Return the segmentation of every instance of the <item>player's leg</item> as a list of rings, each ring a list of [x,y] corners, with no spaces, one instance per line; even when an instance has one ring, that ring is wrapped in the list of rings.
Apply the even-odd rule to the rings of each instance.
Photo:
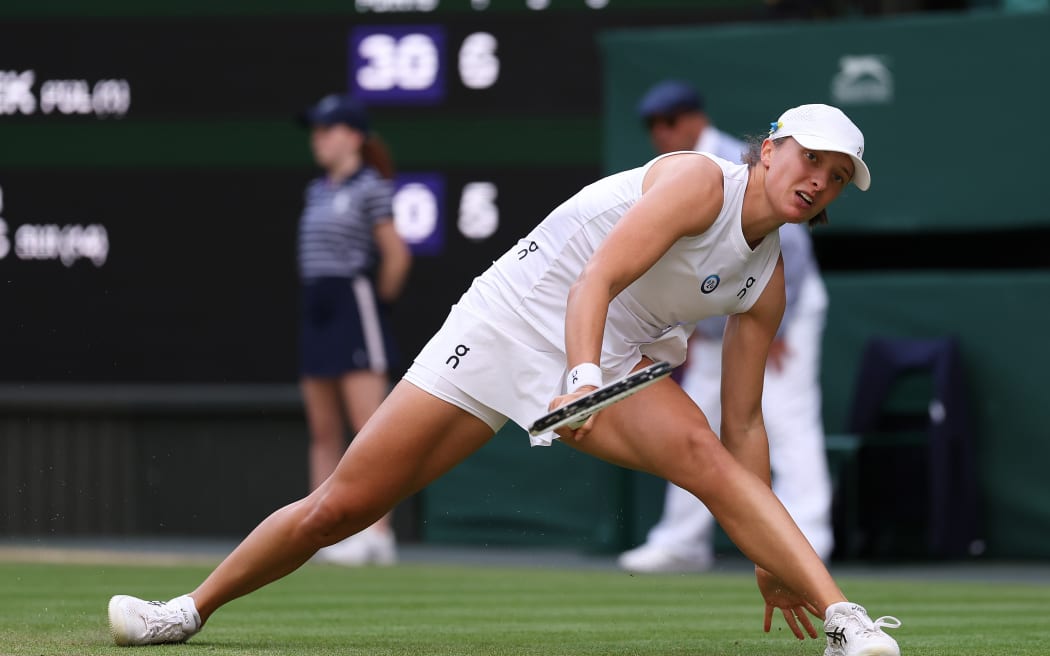
[[[391,524],[392,513],[387,513],[366,530],[324,550],[332,552],[330,560],[343,564],[379,564],[388,565],[396,563],[396,543]],[[359,370],[344,375],[339,382],[348,421],[356,436],[383,401],[389,390],[389,379],[385,373],[363,370]]]
[[[691,493],[669,482],[665,507],[668,523],[664,528],[666,535],[654,528],[650,539],[675,545],[677,551],[702,560],[711,561],[713,557],[713,543],[715,519],[705,505]],[[721,340],[694,335],[689,342],[689,360],[681,380],[681,387],[697,406],[701,408],[715,434],[718,434],[720,420]]]
[[[645,543],[621,555],[618,561],[622,568],[635,572],[701,571],[709,568],[713,561],[714,518],[704,504],[691,493],[668,482],[660,521],[650,529]],[[720,414],[721,340],[694,335],[689,342],[689,355],[681,381],[682,388],[705,413],[713,429],[717,433]]]
[[[338,379],[333,378],[304,377],[300,384],[310,436],[309,459],[310,481],[310,490],[316,489],[335,469],[347,446]]]
[[[758,579],[767,600],[766,627],[771,619],[771,602],[781,582],[824,614],[824,629],[829,641],[825,656],[900,656],[897,642],[880,629],[901,626],[899,621],[889,616],[872,621],[864,608],[846,600],[824,565],[766,483],[739,464],[715,436],[701,411],[674,381],[665,379],[597,414],[592,432],[580,442],[566,441],[579,449],[613,463],[662,476],[701,498],[739,548],[759,566],[780,580]],[[797,624],[808,621],[798,608],[783,613],[798,637],[804,637]],[[794,606],[799,601],[790,596],[788,603]]]
[[[492,437],[494,431],[489,425],[458,407],[437,398],[406,382],[401,382],[362,429],[347,451],[333,475],[308,497],[278,510],[260,524],[210,575],[191,595],[203,622],[218,607],[285,575],[299,567],[319,548],[337,541],[371,524],[401,500],[420,489],[474,452]]]
[[[663,380],[601,412],[590,435],[580,442],[565,440],[568,445],[618,465],[654,474],[671,481],[702,499],[737,546],[756,564],[778,577],[821,609],[845,598],[816,554],[771,490],[763,481],[740,465],[718,440],[701,411],[673,380]]]

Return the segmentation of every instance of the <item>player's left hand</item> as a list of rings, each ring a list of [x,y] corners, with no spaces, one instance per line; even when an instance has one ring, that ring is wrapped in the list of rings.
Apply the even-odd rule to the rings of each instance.
[[[575,429],[566,426],[555,431],[556,434],[563,439],[570,439],[578,441],[584,438],[593,428],[595,417],[598,413],[595,413],[587,418],[583,425]],[[593,391],[598,388],[592,386],[586,385],[569,394],[561,395],[553,399],[548,406],[548,413],[579,398]]]
[[[806,611],[819,618],[823,618],[812,602],[794,591],[778,578],[769,572],[756,566],[755,570],[758,586],[765,600],[764,631],[770,632],[774,607],[780,609],[790,629],[799,640],[804,640],[805,636],[799,624],[803,626],[810,637],[815,639],[818,635]]]

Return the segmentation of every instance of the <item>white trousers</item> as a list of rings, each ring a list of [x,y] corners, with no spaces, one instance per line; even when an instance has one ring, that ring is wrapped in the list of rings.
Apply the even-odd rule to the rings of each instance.
[[[826,561],[834,548],[831,521],[831,485],[828,471],[821,413],[821,395],[819,379],[820,351],[827,305],[827,295],[819,274],[811,274],[802,284],[796,309],[784,334],[788,351],[783,367],[779,372],[768,366],[764,380],[763,415],[769,441],[773,489],[820,557]],[[692,494],[669,483],[661,519],[649,532],[647,542],[685,558],[705,558],[713,554],[712,540],[715,521],[708,509]],[[682,387],[704,412],[716,434],[720,429],[721,340],[698,337],[691,339]]]

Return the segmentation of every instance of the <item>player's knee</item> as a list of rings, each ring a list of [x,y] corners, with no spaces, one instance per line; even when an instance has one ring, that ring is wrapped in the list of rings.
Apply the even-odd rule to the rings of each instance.
[[[732,458],[710,428],[706,426],[698,426],[687,429],[682,440],[682,448],[679,461],[681,465],[683,480],[688,481],[691,487],[701,491],[711,488],[717,488],[722,482],[727,471],[728,460]]]
[[[683,442],[685,450],[686,456],[693,460],[702,461],[709,460],[712,456],[712,454],[722,448],[721,444],[713,431],[708,426],[693,426],[685,429]]]
[[[379,508],[365,497],[351,494],[336,494],[329,490],[324,492],[316,493],[306,499],[306,510],[298,528],[302,538],[319,547],[335,543],[367,527],[384,514]]]

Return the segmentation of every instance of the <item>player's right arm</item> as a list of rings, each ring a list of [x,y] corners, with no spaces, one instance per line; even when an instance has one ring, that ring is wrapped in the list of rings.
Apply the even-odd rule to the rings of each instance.
[[[751,308],[746,312],[729,316],[723,339],[721,390],[721,416],[720,437],[723,444],[741,464],[769,485],[771,483],[768,440],[762,413],[762,397],[765,371],[768,352],[784,312],[785,300],[783,276],[783,259],[780,258],[763,292]]]
[[[686,236],[700,234],[710,227],[721,210],[723,202],[723,179],[720,167],[703,155],[681,155],[660,160],[647,173],[641,198],[618,222],[592,256],[568,294],[565,323],[567,365],[570,369],[581,363],[599,363],[609,302],[643,274],[665,254],[676,241]],[[556,397],[550,408],[556,408],[593,389],[585,386],[578,393]],[[593,418],[572,435],[579,440],[589,431]]]

